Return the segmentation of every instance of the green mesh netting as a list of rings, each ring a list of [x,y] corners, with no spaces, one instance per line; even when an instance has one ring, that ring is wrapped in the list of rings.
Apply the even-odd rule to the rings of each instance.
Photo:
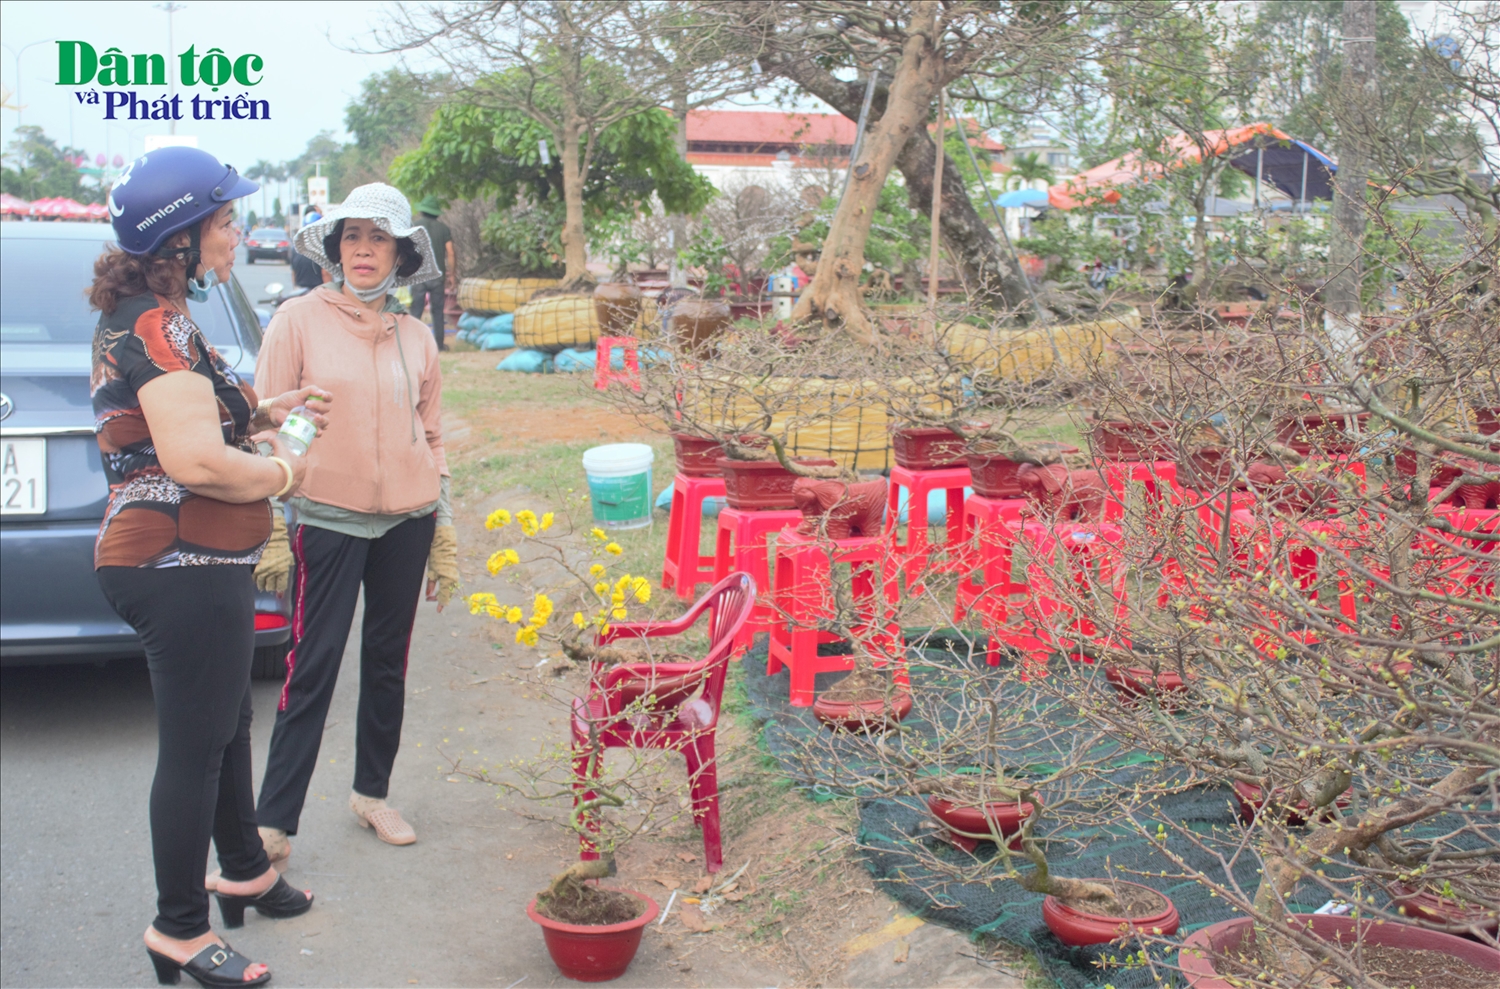
[[[1139,989],[1180,984],[1168,970],[1140,963],[1140,945],[1072,948],[1060,943],[1041,920],[1042,897],[1007,879],[954,883],[917,861],[912,852],[919,844],[935,855],[957,861],[973,861],[936,838],[934,822],[921,797],[888,798],[860,795],[858,780],[878,764],[866,757],[872,742],[859,736],[835,735],[820,726],[809,709],[790,706],[788,671],[767,677],[763,645],[747,654],[743,662],[750,713],[761,723],[764,746],[794,783],[816,800],[842,795],[859,797],[859,842],[869,870],[888,893],[928,920],[978,935],[989,935],[1033,951],[1045,972],[1063,989]],[[1182,871],[1151,841],[1125,825],[1115,828],[1049,831],[1045,836],[1050,858],[1059,874],[1079,878],[1113,877],[1150,886],[1171,897],[1183,920],[1178,939],[1202,927],[1238,915],[1204,886],[1178,878]],[[1252,893],[1259,880],[1260,860],[1246,848],[1232,854],[1244,834],[1232,792],[1225,788],[1195,788],[1154,802],[1152,819],[1175,821],[1191,829],[1204,847],[1174,841],[1174,851],[1196,869]],[[1069,720],[1064,712],[1019,694],[1023,687],[997,675],[1012,703],[1033,705],[1032,728],[1002,737],[993,756],[1010,771],[1046,770],[1058,745],[1065,744]],[[1089,754],[1111,767],[1098,781],[1099,788],[1128,787],[1149,772],[1158,784],[1173,771],[1129,749],[1102,744]],[[949,683],[913,649],[910,670],[915,696],[967,689],[957,679]],[[1329,900],[1327,891],[1307,883],[1291,899],[1293,911],[1311,912]],[[920,705],[903,725],[930,734],[934,707]],[[1175,964],[1175,945],[1148,947],[1150,958]],[[985,669],[978,667],[963,679],[971,690],[984,685]],[[819,693],[847,674],[833,672],[816,678]],[[975,855],[983,860],[999,857],[992,843],[981,843]],[[1440,834],[1447,825],[1439,818],[1422,830]],[[1348,874],[1336,864],[1326,869],[1331,879]],[[951,716],[952,707],[938,706],[936,717]]]

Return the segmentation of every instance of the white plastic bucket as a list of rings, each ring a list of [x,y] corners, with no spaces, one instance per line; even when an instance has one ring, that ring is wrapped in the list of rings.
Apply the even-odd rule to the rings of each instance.
[[[592,448],[584,452],[582,460],[590,490],[590,496],[595,520],[605,528],[626,529],[645,527],[651,523],[653,449],[645,444],[621,443]]]

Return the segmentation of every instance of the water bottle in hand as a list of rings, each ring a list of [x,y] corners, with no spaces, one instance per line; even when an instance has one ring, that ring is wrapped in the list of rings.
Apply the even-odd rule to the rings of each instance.
[[[278,433],[278,437],[283,444],[297,456],[304,456],[317,433],[317,427],[309,410],[304,406],[297,406],[287,416]]]

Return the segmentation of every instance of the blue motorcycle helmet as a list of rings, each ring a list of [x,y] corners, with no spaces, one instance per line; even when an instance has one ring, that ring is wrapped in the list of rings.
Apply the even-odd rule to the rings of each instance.
[[[224,204],[258,191],[260,185],[239,175],[233,166],[222,164],[213,155],[192,147],[168,147],[148,152],[129,164],[113,186],[107,200],[112,225],[122,250],[136,255],[152,254],[165,258],[180,258],[186,262],[190,295],[205,296],[217,278],[209,272],[202,281],[194,277],[200,262],[200,224]],[[175,233],[188,229],[191,242],[185,247],[166,248],[162,245]]]

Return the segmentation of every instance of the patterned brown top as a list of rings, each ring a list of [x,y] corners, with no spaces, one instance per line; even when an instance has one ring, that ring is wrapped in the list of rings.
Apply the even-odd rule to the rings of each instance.
[[[139,388],[160,375],[176,371],[191,371],[208,377],[214,386],[225,443],[254,453],[247,432],[258,399],[253,389],[238,378],[187,315],[159,296],[145,294],[124,300],[113,314],[101,316],[94,338],[91,389],[98,441],[112,495],[96,542],[95,565],[158,568],[189,565],[257,563],[272,526],[269,501],[232,504],[194,494],[168,476],[161,467],[137,395]]]

